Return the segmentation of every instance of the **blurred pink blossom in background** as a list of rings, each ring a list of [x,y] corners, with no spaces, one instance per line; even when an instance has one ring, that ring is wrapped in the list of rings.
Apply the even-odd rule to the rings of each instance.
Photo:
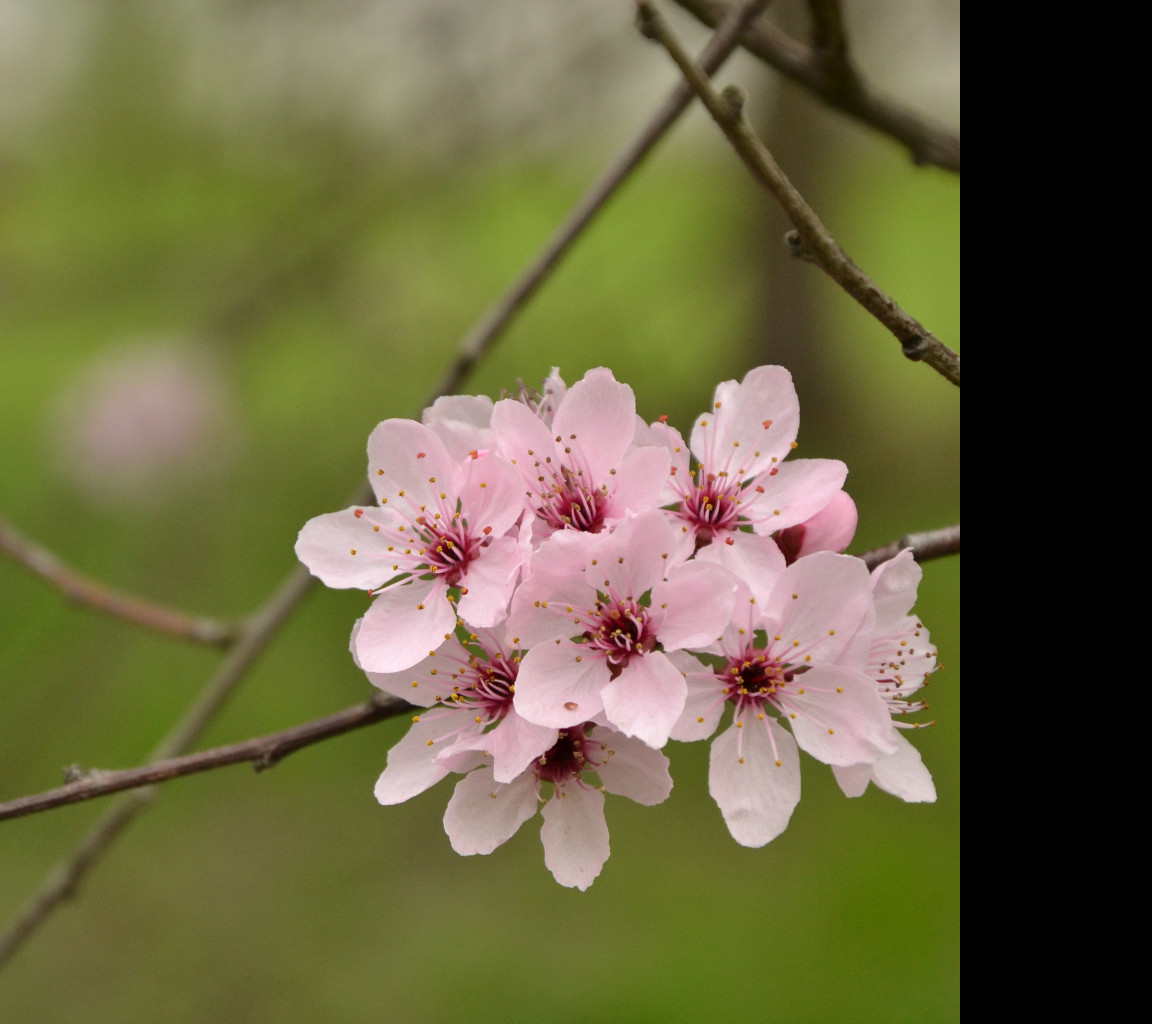
[[[98,354],[65,383],[51,414],[49,427],[59,471],[87,498],[97,504],[161,503],[166,496],[182,493],[219,475],[239,449],[232,395],[226,377],[207,352],[188,343],[159,338],[131,343],[114,351]]]

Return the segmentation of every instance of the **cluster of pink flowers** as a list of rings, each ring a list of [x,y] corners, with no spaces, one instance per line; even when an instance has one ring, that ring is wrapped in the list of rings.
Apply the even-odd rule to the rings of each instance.
[[[791,376],[782,367],[764,366],[717,387],[712,409],[697,418],[688,442],[665,421],[647,425],[636,414],[633,390],[600,367],[569,388],[554,370],[540,391],[498,401],[472,396],[442,398],[415,420],[387,419],[368,438],[369,473],[377,503],[313,518],[299,534],[297,556],[329,587],[368,589],[373,601],[352,632],[352,655],[374,685],[425,709],[392,751],[374,792],[382,804],[402,803],[450,774],[461,774],[443,820],[453,848],[461,854],[490,853],[542,807],[545,862],[560,884],[586,889],[610,854],[603,794],[619,794],[649,806],[666,800],[673,786],[663,749],[669,740],[700,741],[715,734],[729,706],[732,719],[711,745],[709,787],[733,837],[746,846],[762,846],[784,830],[800,797],[799,748],[830,765],[847,796],[861,795],[870,782],[910,802],[935,799],[931,777],[900,730],[936,660],[926,629],[910,614],[921,573],[908,550],[870,573],[862,560],[842,554],[856,530],[856,508],[842,488],[847,470],[840,461],[788,459],[796,443],[800,411]]]

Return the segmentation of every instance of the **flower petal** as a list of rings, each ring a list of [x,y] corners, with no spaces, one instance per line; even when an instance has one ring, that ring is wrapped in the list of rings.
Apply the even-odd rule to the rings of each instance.
[[[603,709],[601,690],[609,678],[609,670],[603,658],[588,656],[587,647],[562,641],[541,643],[529,650],[522,662],[517,676],[514,703],[516,711],[529,721],[552,728],[566,728],[588,721]]]
[[[464,517],[467,521],[471,536],[479,536],[487,530],[486,536],[500,537],[507,533],[527,506],[519,473],[513,465],[494,455],[490,454],[464,460],[456,478]]]
[[[747,583],[758,602],[766,606],[772,590],[787,564],[784,556],[772,538],[756,534],[736,531],[707,545],[697,553],[696,560],[722,566]]]
[[[709,776],[710,791],[721,811],[731,834],[741,844],[750,847],[762,847],[785,830],[800,796],[800,769],[797,748],[791,736],[772,720],[751,718],[743,730],[734,725],[717,737],[711,746]]]
[[[523,775],[512,784],[502,785],[495,782],[491,768],[484,767],[472,772],[457,784],[444,816],[444,826],[454,850],[461,855],[488,854],[508,840],[524,822],[533,816],[537,807],[535,780],[530,774]]]
[[[866,791],[871,779],[871,764],[857,764],[848,766],[833,765],[832,770],[835,778],[841,789],[847,797],[854,798],[862,796]]]
[[[560,884],[585,891],[599,874],[610,853],[609,835],[604,816],[604,796],[600,791],[574,784],[562,788],[543,808],[544,823],[541,830],[546,865]]]
[[[730,619],[738,586],[738,579],[720,567],[704,562],[692,562],[669,568],[668,581],[655,585],[652,594],[652,615],[662,646],[666,651],[703,647],[719,639]]]
[[[671,652],[668,659],[685,675],[688,691],[684,710],[671,732],[671,738],[683,742],[691,742],[707,738],[716,730],[724,709],[727,705],[725,687],[712,670],[708,669],[695,658],[683,652]]]
[[[497,782],[511,782],[537,758],[557,743],[558,730],[529,722],[513,710],[493,729],[483,736],[493,760],[493,774]]]
[[[439,713],[431,712],[414,718],[414,723],[406,735],[389,751],[386,768],[376,783],[375,795],[380,804],[389,805],[401,803],[426,790],[448,774],[448,769],[435,760],[437,753],[445,747],[443,739],[456,733],[462,723],[460,715],[447,708]]]
[[[790,373],[780,366],[762,366],[749,371],[741,383],[726,380],[717,387],[712,410],[697,419],[690,438],[692,452],[710,472],[726,471],[734,477],[738,475],[748,479],[759,474],[788,455],[797,436],[799,424],[799,404]]]
[[[672,460],[667,448],[650,446],[637,449],[629,453],[622,461],[610,499],[610,518],[617,521],[623,519],[626,512],[641,512],[654,509],[675,499],[665,497],[665,489],[671,474]]]
[[[766,490],[757,503],[758,510],[778,510],[778,515],[766,515],[759,519],[753,517],[754,530],[761,533],[771,533],[805,522],[827,507],[841,490],[847,475],[847,468],[842,461],[829,459],[801,459],[782,462],[774,475],[760,475],[758,484]]]
[[[379,587],[397,575],[396,560],[373,530],[378,512],[374,509],[350,508],[339,512],[325,514],[309,520],[300,531],[295,546],[296,555],[309,571],[327,586],[334,588],[353,588],[367,590]]]
[[[367,672],[401,672],[417,664],[434,651],[452,634],[456,625],[456,614],[451,604],[446,598],[447,588],[440,580],[414,580],[407,583],[391,586],[376,596],[354,634],[355,656],[358,664]]]
[[[365,672],[371,684],[385,692],[421,707],[431,707],[450,694],[457,674],[452,661],[440,656],[445,649],[443,644],[439,650],[431,653],[425,658],[407,670],[391,673]],[[359,619],[354,626],[350,642],[350,648],[355,662],[360,667],[357,652],[357,638],[364,619]]]
[[[552,435],[563,439],[557,443],[564,447],[577,447],[591,472],[591,481],[596,487],[609,482],[612,472],[620,468],[621,461],[631,442],[635,429],[635,396],[630,386],[616,381],[610,369],[601,367],[591,370],[569,389],[554,415]]]
[[[368,440],[369,478],[377,497],[383,503],[393,503],[402,511],[415,513],[420,506],[436,506],[440,492],[454,480],[459,464],[452,459],[440,438],[429,428],[413,420],[395,418],[383,421],[373,431]]]
[[[881,697],[874,681],[861,672],[838,666],[821,666],[799,677],[782,692],[780,703],[787,713],[793,733],[799,746],[817,759],[830,764],[848,765],[873,761],[896,751],[895,734],[887,706]]]
[[[490,544],[468,567],[461,580],[462,587],[466,590],[459,599],[458,608],[461,617],[473,627],[491,627],[504,620],[522,562],[522,554],[516,537],[501,537]]]
[[[872,766],[872,779],[882,789],[908,802],[936,802],[936,792],[930,773],[924,765],[919,751],[895,729],[897,750],[894,754],[878,759]]]
[[[683,674],[661,652],[653,652],[640,656],[633,656],[615,679],[604,686],[601,694],[606,718],[626,736],[634,736],[655,749],[667,744],[671,730],[683,712],[687,696],[687,685]]]
[[[607,792],[627,797],[647,807],[663,802],[670,794],[672,787],[668,758],[639,739],[629,738],[616,731],[597,727],[590,738],[605,745],[605,758],[597,772]]]
[[[421,419],[443,442],[450,456],[459,463],[473,452],[493,448],[492,433],[490,424],[494,403],[488,396],[454,396],[441,396],[423,412]]]
[[[872,608],[867,566],[858,558],[826,552],[817,552],[794,563],[781,575],[768,601],[761,605],[769,622],[769,633],[779,633],[788,650],[773,644],[773,653],[785,661],[810,655],[814,663],[826,664],[839,658]]]
[[[530,577],[518,587],[512,599],[507,626],[509,633],[516,636],[518,644],[523,648],[531,648],[550,639],[580,635],[586,627],[582,617],[594,609],[597,599],[596,589],[582,572],[558,575],[533,569]],[[542,546],[541,551],[552,547],[557,538],[552,538]],[[589,537],[593,535],[572,533],[572,536]]]

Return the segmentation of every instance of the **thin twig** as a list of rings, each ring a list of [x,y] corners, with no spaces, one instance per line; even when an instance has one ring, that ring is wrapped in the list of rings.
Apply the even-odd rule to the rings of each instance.
[[[844,59],[837,59],[821,46],[829,29],[828,4],[822,4],[821,19],[815,24],[814,47],[805,45],[771,24],[764,23],[748,28],[741,37],[740,44],[744,49],[817,96],[830,106],[897,140],[907,147],[914,163],[933,166],[960,173],[960,137],[951,130],[924,117],[899,102],[875,92],[862,78],[847,58],[847,47],[843,48]],[[674,0],[708,26],[718,25],[732,8],[726,0]],[[817,15],[817,2],[810,0],[813,16]]]
[[[887,545],[865,552],[859,556],[872,569],[893,558],[906,548],[911,548],[916,561],[921,562],[960,553],[960,523],[934,530],[907,534]]]
[[[25,536],[0,516],[0,551],[44,580],[68,599],[92,608],[105,614],[132,622],[160,632],[212,646],[225,647],[234,642],[240,631],[239,625],[205,617],[195,617],[117,590],[72,570],[51,552]]]
[[[681,81],[648,123],[587,191],[566,219],[556,230],[540,252],[501,298],[488,309],[462,342],[463,357],[439,383],[436,394],[451,394],[494,340],[502,334],[594,218],[690,104],[694,91]],[[700,53],[699,64],[711,74],[716,71],[736,48],[741,34],[768,6],[769,0],[747,0],[727,8],[724,17],[716,20],[717,30]]]
[[[917,361],[923,361],[957,386],[960,382],[960,357],[899,306],[845,253],[777,164],[753,130],[743,111],[743,92],[731,86],[723,94],[717,93],[707,75],[692,59],[649,0],[636,0],[640,15],[640,31],[662,44],[708,109],[754,177],[774,195],[796,229],[785,236],[794,255],[813,261],[899,340],[905,357]]]
[[[250,620],[216,672],[189,709],[151,754],[149,761],[165,760],[181,753],[196,739],[291,613],[314,581],[303,565],[291,571],[261,610]],[[52,871],[38,890],[16,913],[0,936],[0,968],[11,957],[20,945],[57,905],[74,894],[81,879],[115,838],[155,796],[154,787],[148,787],[134,792],[116,803],[88,830],[78,848]]]
[[[118,771],[91,770],[75,781],[60,787],[0,804],[0,821],[45,811],[53,808],[243,762],[252,762],[258,771],[271,767],[289,755],[312,744],[403,714],[413,706],[395,697],[378,695],[368,702],[271,734],[222,747]]]

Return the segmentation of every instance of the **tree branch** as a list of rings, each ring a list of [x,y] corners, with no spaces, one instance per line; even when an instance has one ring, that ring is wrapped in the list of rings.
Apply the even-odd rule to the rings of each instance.
[[[861,77],[849,59],[841,25],[839,29],[841,54],[837,57],[835,44],[827,48],[833,23],[840,25],[838,4],[810,0],[814,23],[814,46],[808,47],[769,23],[747,28],[739,40],[742,47],[831,106],[904,144],[916,164],[931,165],[960,173],[960,139],[958,135],[898,102],[873,91]],[[715,27],[732,8],[725,0],[674,0],[705,24]]]
[[[0,804],[0,821],[19,817],[86,800],[243,762],[252,762],[258,771],[271,767],[290,754],[313,744],[402,714],[414,706],[397,698],[381,694],[366,703],[268,735],[198,753],[155,761],[148,764],[118,771],[89,770],[80,778],[60,787]]]
[[[154,630],[212,646],[225,647],[234,642],[240,631],[239,625],[204,617],[194,617],[178,611],[160,606],[114,589],[72,570],[52,553],[23,535],[0,516],[0,551],[44,580],[70,600],[87,606],[111,616],[127,620]]]
[[[723,95],[717,93],[707,75],[690,57],[650,0],[637,0],[640,31],[661,44],[672,57],[755,178],[771,192],[784,209],[795,228],[785,237],[794,255],[814,262],[898,339],[907,358],[926,363],[955,385],[960,385],[960,357],[896,304],[840,247],[755,134],[743,111],[744,94],[733,86],[725,89]]]
[[[887,545],[863,553],[859,556],[872,569],[893,558],[905,548],[911,548],[916,561],[921,562],[960,553],[960,523],[934,530],[907,534]]]

